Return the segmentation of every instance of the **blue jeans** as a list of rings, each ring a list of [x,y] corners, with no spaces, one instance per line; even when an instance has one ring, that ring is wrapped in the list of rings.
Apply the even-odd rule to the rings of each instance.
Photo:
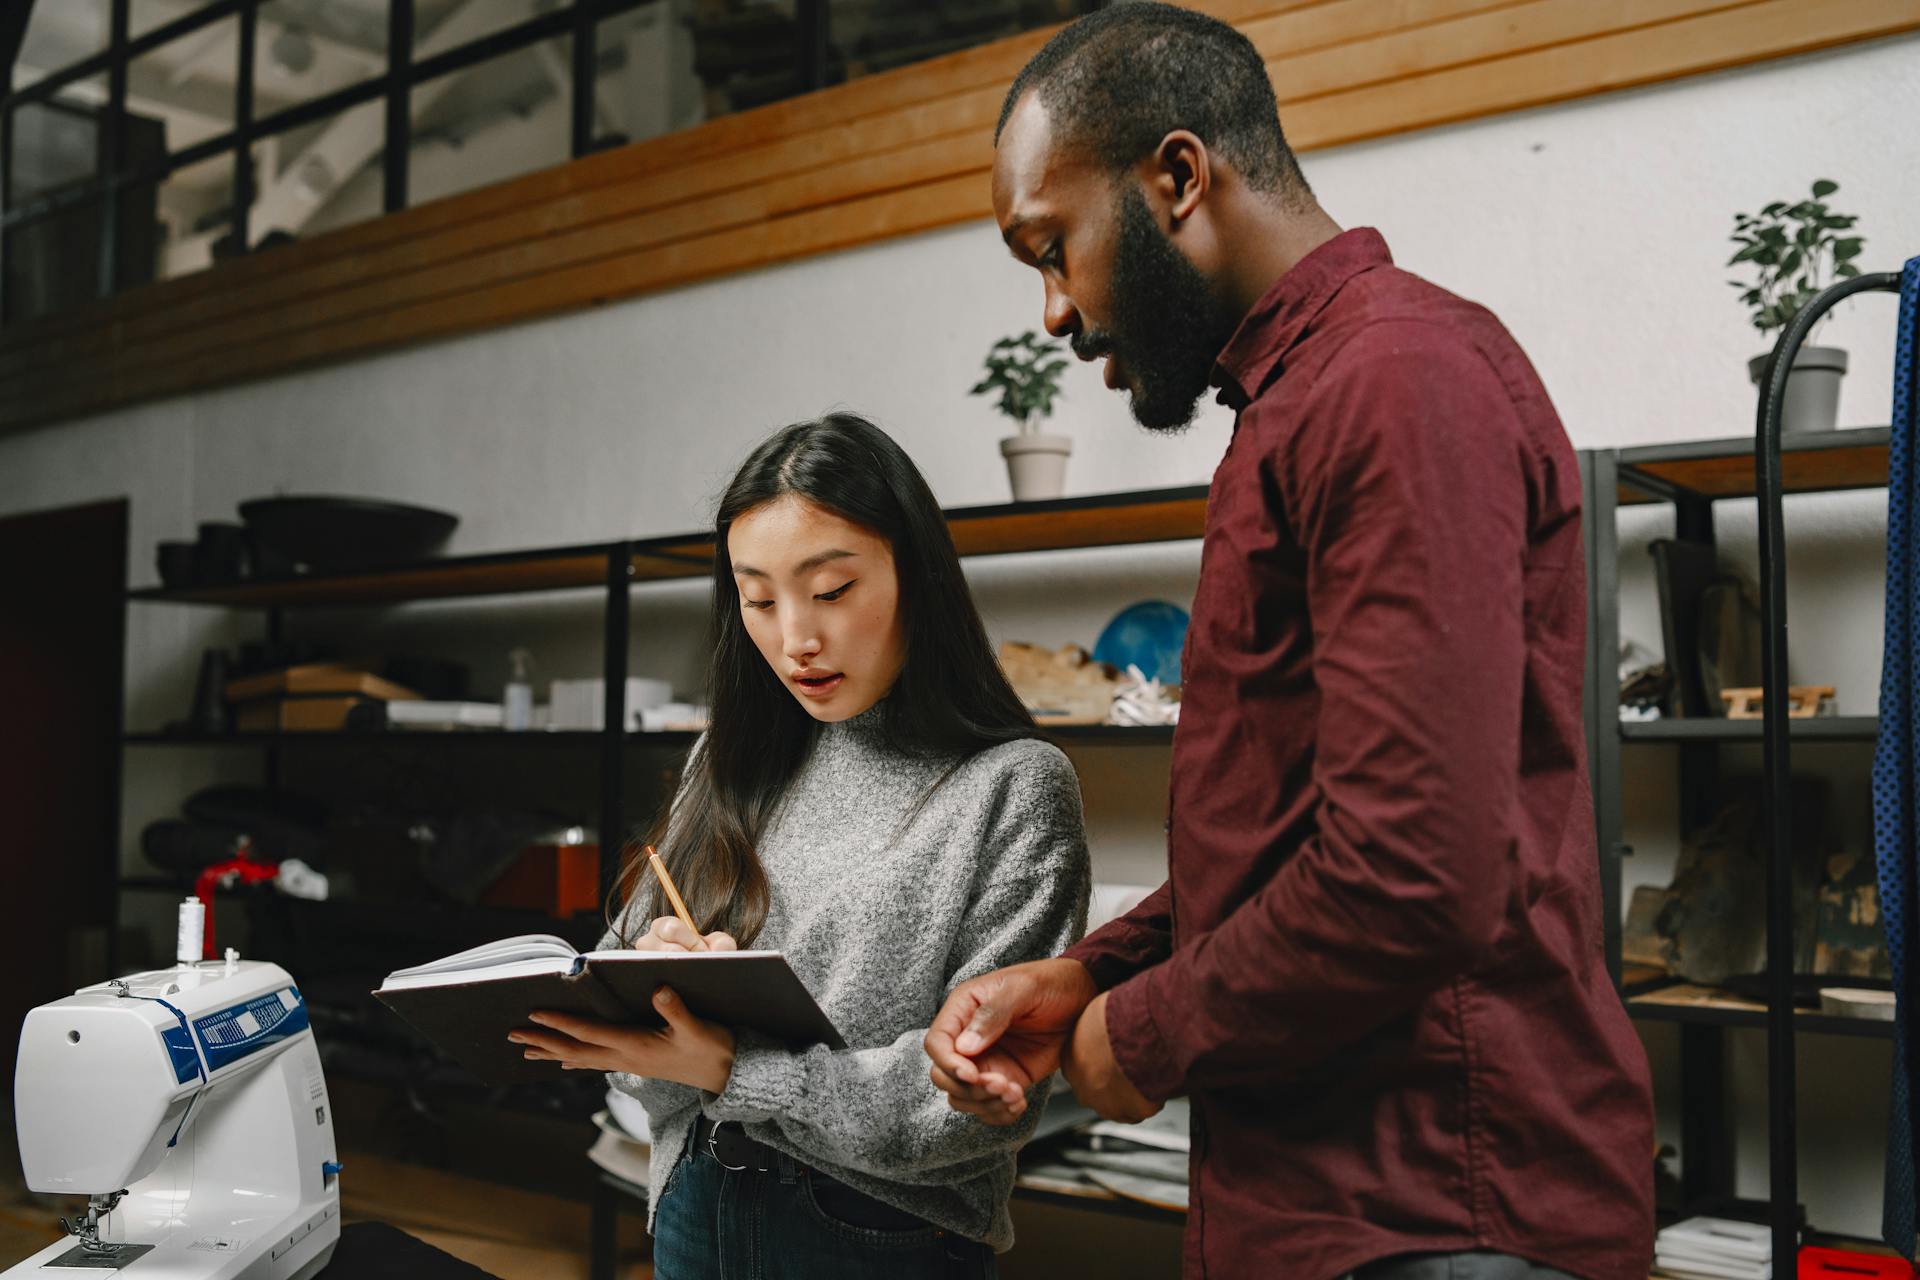
[[[825,1175],[783,1159],[777,1171],[728,1170],[702,1149],[682,1154],[658,1200],[654,1225],[653,1260],[655,1280],[996,1280],[998,1273],[992,1249],[883,1203]]]

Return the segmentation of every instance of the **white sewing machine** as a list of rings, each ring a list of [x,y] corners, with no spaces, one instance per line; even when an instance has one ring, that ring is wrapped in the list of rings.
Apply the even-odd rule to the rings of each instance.
[[[242,962],[229,950],[227,960],[184,964],[93,986],[31,1011],[22,1028],[15,1084],[15,1111],[24,1172],[31,1191],[89,1196],[85,1217],[67,1228],[70,1236],[1,1274],[9,1280],[119,1271],[141,1280],[306,1280],[327,1265],[340,1234],[338,1166],[329,1101],[303,998],[287,973],[274,963]]]

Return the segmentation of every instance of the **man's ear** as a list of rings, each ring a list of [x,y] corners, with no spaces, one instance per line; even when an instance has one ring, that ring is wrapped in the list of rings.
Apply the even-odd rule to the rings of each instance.
[[[1211,157],[1204,143],[1189,130],[1176,130],[1166,135],[1147,162],[1143,176],[1150,192],[1165,209],[1169,222],[1175,226],[1191,217],[1209,194],[1212,180]]]

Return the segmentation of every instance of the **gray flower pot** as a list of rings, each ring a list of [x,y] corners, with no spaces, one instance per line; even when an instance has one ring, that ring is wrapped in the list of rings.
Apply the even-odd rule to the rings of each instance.
[[[1792,371],[1787,380],[1782,420],[1782,434],[1828,431],[1836,427],[1841,380],[1848,366],[1848,355],[1844,349],[1804,345],[1797,353]],[[1762,354],[1749,361],[1750,379],[1759,386],[1768,356]]]
[[[1017,502],[1046,500],[1063,496],[1066,464],[1073,442],[1068,436],[1024,433],[1001,440],[1000,447],[1008,467],[1013,498]]]

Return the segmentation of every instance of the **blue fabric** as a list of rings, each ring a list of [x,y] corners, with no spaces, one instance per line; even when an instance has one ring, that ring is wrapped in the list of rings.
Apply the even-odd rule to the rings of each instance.
[[[1912,958],[1920,802],[1920,660],[1920,529],[1914,520],[1920,508],[1920,471],[1916,471],[1916,438],[1920,435],[1920,256],[1903,268],[1895,359],[1889,483],[1885,632],[1879,727],[1873,770],[1875,843],[1880,895],[1896,994],[1895,1046],[1886,1161],[1883,1239],[1907,1258],[1914,1258],[1916,1227],[1916,1152],[1920,1147],[1912,1104],[1916,1093],[1913,1017]]]
[[[666,1280],[993,1280],[999,1274],[991,1247],[955,1235],[806,1168],[769,1172],[726,1169],[704,1150],[688,1150],[676,1164],[658,1201],[653,1228],[654,1273]]]

